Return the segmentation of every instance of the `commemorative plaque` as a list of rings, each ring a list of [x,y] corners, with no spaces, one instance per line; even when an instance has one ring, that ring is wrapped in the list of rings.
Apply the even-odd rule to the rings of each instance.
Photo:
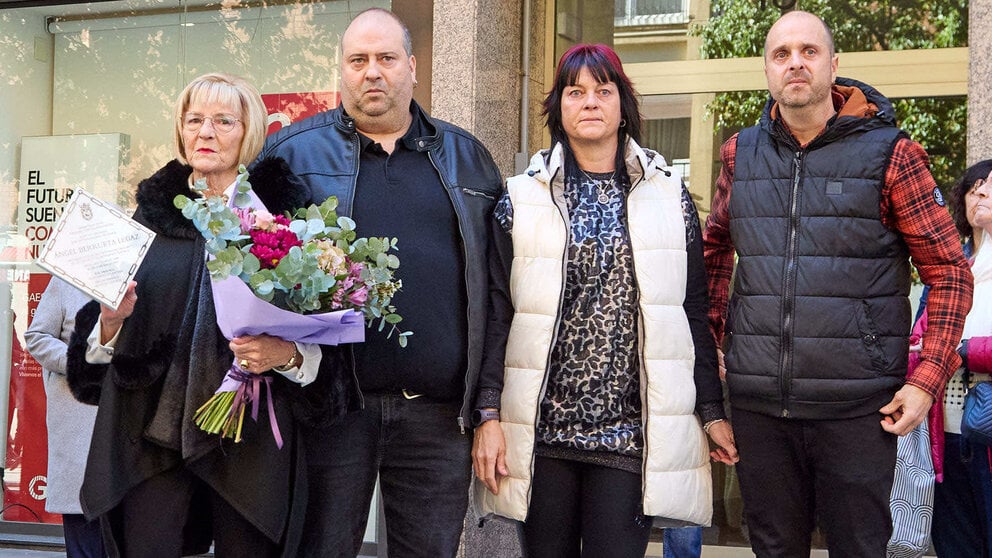
[[[105,305],[116,309],[125,294],[128,285],[141,263],[156,234],[129,217],[117,207],[94,197],[81,188],[77,187],[55,226],[50,238],[40,251],[36,263],[52,273],[77,287]]]

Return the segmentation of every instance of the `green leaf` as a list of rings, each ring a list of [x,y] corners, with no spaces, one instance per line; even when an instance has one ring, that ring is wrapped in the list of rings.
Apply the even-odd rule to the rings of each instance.
[[[338,200],[336,196],[330,196],[325,200],[321,203],[320,207],[322,212],[326,214],[334,213],[338,205]]]
[[[339,216],[337,220],[337,225],[342,229],[346,231],[351,231],[356,229],[356,223],[351,218],[344,216]]]
[[[242,268],[244,273],[251,275],[256,274],[260,269],[260,263],[257,257],[253,254],[248,253],[243,256]]]
[[[238,192],[234,197],[234,204],[236,207],[243,208],[249,207],[251,203],[251,196],[246,193]]]
[[[173,203],[176,208],[181,209],[185,208],[188,205],[194,203],[191,199],[186,196],[182,195],[178,195],[173,199]]]

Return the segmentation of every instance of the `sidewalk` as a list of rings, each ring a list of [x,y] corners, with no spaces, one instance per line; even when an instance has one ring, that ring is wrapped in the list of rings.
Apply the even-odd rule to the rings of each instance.
[[[65,552],[57,552],[41,550],[21,549],[16,549],[0,548],[0,558],[65,558]]]

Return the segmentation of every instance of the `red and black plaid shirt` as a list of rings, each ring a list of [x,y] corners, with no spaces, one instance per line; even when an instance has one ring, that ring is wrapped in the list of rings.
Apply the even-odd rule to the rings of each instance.
[[[920,364],[906,382],[924,390],[936,399],[961,362],[956,350],[972,300],[973,282],[968,263],[963,254],[956,230],[947,209],[935,200],[936,183],[930,173],[928,156],[920,144],[904,138],[897,142],[885,176],[880,210],[884,225],[901,233],[923,283],[931,286],[928,302],[928,328],[924,336]],[[721,148],[722,169],[716,182],[717,189],[704,233],[704,250],[710,297],[710,323],[719,347],[723,336],[727,309],[730,282],[734,267],[734,249],[729,228],[729,202],[734,175],[737,135],[733,135]],[[907,336],[911,325],[907,323]]]

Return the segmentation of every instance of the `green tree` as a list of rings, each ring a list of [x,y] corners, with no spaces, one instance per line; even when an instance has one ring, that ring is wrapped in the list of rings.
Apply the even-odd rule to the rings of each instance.
[[[957,47],[967,45],[968,0],[879,0],[868,2],[853,0],[800,0],[795,7],[819,15],[832,28],[837,52]],[[924,146],[930,155],[933,174],[938,184],[946,188],[964,172],[966,153],[966,97],[932,97],[926,98],[892,99],[899,125]],[[782,12],[770,0],[711,0],[711,19],[693,27],[692,32],[702,37],[702,58],[724,58],[762,56],[765,34]],[[738,129],[757,123],[767,97],[767,91],[720,93],[708,108],[718,127]],[[839,75],[844,75],[842,56]]]

